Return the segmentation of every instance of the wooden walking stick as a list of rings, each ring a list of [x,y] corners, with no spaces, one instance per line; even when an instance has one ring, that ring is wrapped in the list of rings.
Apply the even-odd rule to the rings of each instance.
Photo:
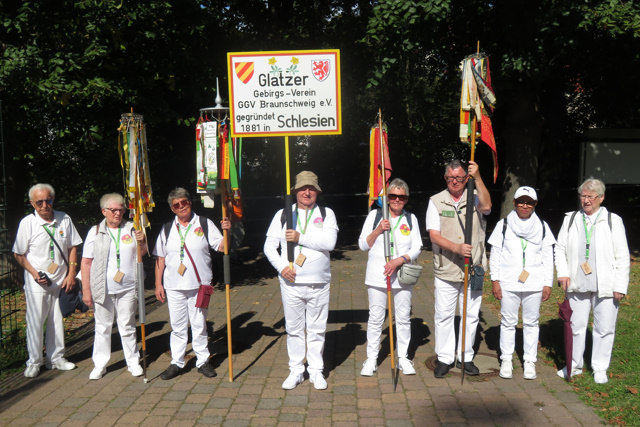
[[[396,391],[398,379],[398,369],[395,357],[395,352],[393,326],[394,326],[393,317],[393,310],[391,286],[391,278],[387,275],[387,292],[389,324],[390,354],[392,380],[394,387],[394,392]],[[380,149],[380,161],[381,165],[383,186],[382,205],[382,216],[384,220],[389,220],[389,211],[387,193],[386,171],[384,157],[384,140],[381,116],[381,109],[379,109],[378,118]],[[383,235],[384,241],[384,248],[385,262],[388,263],[391,257],[390,242],[390,234],[389,230],[385,230]]]

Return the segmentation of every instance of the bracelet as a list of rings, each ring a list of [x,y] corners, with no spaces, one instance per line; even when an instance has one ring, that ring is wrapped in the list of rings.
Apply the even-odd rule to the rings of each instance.
[[[78,263],[76,262],[69,262],[70,265],[78,266]]]
[[[405,263],[410,263],[410,260],[408,259],[403,255],[401,257],[407,262]]]

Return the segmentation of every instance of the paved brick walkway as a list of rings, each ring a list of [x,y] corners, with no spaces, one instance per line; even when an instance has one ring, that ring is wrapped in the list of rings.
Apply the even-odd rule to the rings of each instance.
[[[114,353],[106,375],[100,381],[90,381],[92,329],[82,341],[71,347],[75,353],[67,356],[79,366],[71,372],[43,371],[37,379],[27,380],[18,374],[0,389],[0,425],[33,425],[96,426],[127,425],[162,426],[217,425],[232,426],[265,425],[304,425],[308,426],[351,425],[423,426],[430,425],[576,426],[602,424],[593,410],[580,402],[570,386],[555,375],[555,367],[538,362],[538,380],[523,381],[520,363],[516,358],[513,380],[504,380],[495,375],[482,378],[468,378],[462,386],[458,375],[436,380],[424,364],[434,353],[432,271],[429,252],[423,252],[421,259],[427,267],[413,293],[412,338],[411,353],[418,372],[416,376],[400,376],[397,391],[393,391],[389,358],[381,351],[379,372],[373,377],[360,377],[359,372],[366,355],[367,296],[363,283],[366,264],[366,254],[349,245],[334,253],[330,312],[325,353],[325,373],[329,385],[326,391],[316,391],[307,380],[292,391],[282,390],[281,384],[288,374],[284,322],[278,283],[266,260],[260,257],[233,269],[235,281],[231,294],[234,342],[234,381],[229,383],[226,337],[224,292],[217,292],[210,308],[212,362],[219,375],[210,380],[198,374],[191,360],[186,373],[170,381],[163,381],[157,376],[170,364],[168,313],[166,304],[158,306],[147,315],[148,383],[129,374],[124,363],[121,350]],[[499,320],[484,305],[481,312],[479,352],[496,357],[495,337]],[[487,359],[494,369],[498,368],[498,360]],[[120,349],[116,334],[113,347]],[[388,348],[388,340],[383,339],[382,348]],[[149,290],[147,300],[154,301]]]

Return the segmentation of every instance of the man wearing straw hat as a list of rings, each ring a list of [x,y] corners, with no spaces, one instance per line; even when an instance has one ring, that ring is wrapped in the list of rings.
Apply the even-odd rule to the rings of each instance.
[[[74,363],[67,361],[64,357],[65,348],[63,318],[59,304],[60,293],[72,290],[76,286],[77,260],[77,247],[83,242],[70,217],[63,212],[56,211],[52,208],[55,198],[55,191],[51,185],[40,183],[33,186],[29,191],[29,200],[35,211],[21,220],[13,249],[15,259],[24,269],[27,329],[27,345],[29,356],[23,376],[33,378],[38,375],[43,362],[48,369],[71,370],[76,367]],[[46,321],[46,359],[43,361],[43,330]]]
[[[283,210],[278,211],[271,222],[264,247],[264,253],[279,274],[287,334],[287,345],[290,373],[282,385],[282,389],[291,390],[304,381],[304,360],[306,355],[310,383],[318,390],[327,389],[327,383],[323,375],[323,353],[328,312],[331,274],[329,252],[335,248],[338,229],[336,218],[332,210],[316,204],[317,195],[322,191],[318,183],[318,177],[311,171],[302,171],[297,176],[293,190],[298,202],[287,208],[293,211],[293,229],[286,230]],[[287,242],[295,243],[294,262],[291,266],[287,257]]]
[[[461,313],[463,304],[465,257],[470,257],[473,265],[488,266],[484,244],[486,225],[485,216],[490,213],[492,204],[489,193],[480,176],[478,165],[474,161],[469,162],[468,171],[458,159],[446,165],[444,178],[447,184],[447,189],[431,197],[427,210],[426,225],[433,247],[435,286],[435,313],[434,317],[435,331],[435,349],[438,359],[434,372],[435,378],[444,378],[456,360],[456,348],[454,324],[456,304],[460,306]],[[461,338],[458,342],[457,349],[458,366],[468,375],[479,375],[479,370],[473,362],[473,349],[482,295],[482,290],[469,290],[468,297],[466,327],[464,367],[461,367]],[[464,228],[467,212],[466,184],[470,176],[475,179],[476,194],[473,215],[472,244],[464,244]]]

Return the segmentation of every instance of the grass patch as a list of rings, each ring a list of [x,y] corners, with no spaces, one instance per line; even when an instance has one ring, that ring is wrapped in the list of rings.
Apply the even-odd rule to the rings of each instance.
[[[595,408],[599,415],[613,425],[640,426],[638,415],[640,411],[640,358],[637,354],[640,350],[640,260],[632,257],[630,283],[628,293],[621,303],[618,315],[615,340],[611,363],[608,372],[609,380],[608,384],[596,384],[593,379],[590,363],[591,355],[591,333],[592,317],[587,337],[584,374],[573,379],[572,383],[574,389],[582,401]],[[563,333],[563,321],[558,318],[558,303],[565,299],[562,290],[557,286],[553,288],[551,299],[541,304],[540,323],[540,341],[539,345],[540,361],[556,368],[562,368],[565,364]],[[494,298],[491,292],[491,283],[487,278],[483,297],[484,303],[499,315],[500,302]]]

